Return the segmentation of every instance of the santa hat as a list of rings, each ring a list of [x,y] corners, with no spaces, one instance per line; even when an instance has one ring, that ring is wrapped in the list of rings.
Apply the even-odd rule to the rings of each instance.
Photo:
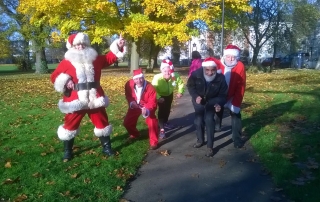
[[[172,62],[168,59],[164,59],[161,63],[160,68],[161,71],[165,68],[169,67],[170,69],[171,80],[173,81],[172,85],[175,86],[176,84],[175,80],[174,67]]]
[[[210,57],[208,58],[206,58],[202,63],[202,67],[216,67],[217,65],[214,60],[214,58]]]
[[[238,47],[234,45],[230,44],[228,45],[227,45],[224,51],[224,56],[226,55],[230,55],[234,56],[238,58],[240,57],[240,53],[241,49]]]
[[[75,45],[79,44],[83,44],[87,46],[90,46],[90,40],[87,34],[81,33],[77,33],[75,34],[71,34],[68,39],[66,45],[67,48],[69,49],[73,47]]]
[[[144,77],[143,73],[141,68],[134,70],[133,71],[133,79]]]

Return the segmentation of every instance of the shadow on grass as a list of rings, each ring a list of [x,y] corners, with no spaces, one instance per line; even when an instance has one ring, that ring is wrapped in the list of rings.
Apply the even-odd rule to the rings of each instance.
[[[260,110],[252,114],[252,116],[243,120],[242,122],[243,126],[253,126],[251,127],[246,127],[245,131],[244,131],[246,135],[250,138],[266,126],[274,122],[275,119],[281,116],[291,109],[296,102],[297,101],[293,100],[291,101],[290,101],[274,105],[273,105],[266,109]],[[277,113],[274,112],[276,111]]]

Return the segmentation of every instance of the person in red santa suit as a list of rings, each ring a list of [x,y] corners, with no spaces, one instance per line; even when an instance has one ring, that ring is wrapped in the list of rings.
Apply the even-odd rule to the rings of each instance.
[[[94,133],[100,140],[103,148],[102,151],[105,155],[112,156],[114,154],[111,148],[110,135],[112,132],[112,125],[109,124],[106,109],[109,103],[108,97],[104,93],[103,89],[100,85],[101,72],[102,68],[109,66],[120,58],[124,57],[124,39],[121,37],[113,42],[110,47],[110,51],[105,55],[99,55],[90,45],[90,41],[88,35],[84,33],[79,33],[70,35],[65,46],[69,49],[65,54],[65,58],[60,62],[55,70],[51,75],[51,80],[54,85],[55,90],[64,94],[62,99],[59,101],[58,106],[61,112],[65,113],[64,124],[60,125],[57,132],[59,139],[63,141],[64,145],[64,161],[68,161],[72,158],[73,154],[72,150],[75,136],[79,135],[79,126],[82,119],[87,113],[95,127],[94,129]]]
[[[239,148],[243,147],[244,141],[241,136],[242,134],[242,130],[241,115],[240,111],[245,91],[246,83],[246,74],[244,64],[240,60],[240,50],[237,46],[233,45],[229,45],[225,48],[223,56],[221,60],[222,65],[218,66],[221,67],[217,72],[225,75],[225,78],[228,85],[228,91],[227,102],[225,106],[230,110],[231,118],[232,133],[232,137],[234,144],[234,148]],[[221,131],[221,123],[223,115],[223,107],[220,112],[216,113],[215,120],[216,125],[215,128],[216,131]]]
[[[129,107],[123,123],[124,126],[127,130],[129,134],[129,140],[133,140],[137,138],[140,134],[136,127],[139,116],[142,115],[145,120],[149,130],[149,135],[150,149],[155,150],[158,146],[158,121],[156,117],[155,112],[157,108],[157,97],[156,99],[157,94],[155,88],[149,82],[145,80],[141,69],[133,70],[133,78],[128,81],[125,85],[125,95],[129,105]]]

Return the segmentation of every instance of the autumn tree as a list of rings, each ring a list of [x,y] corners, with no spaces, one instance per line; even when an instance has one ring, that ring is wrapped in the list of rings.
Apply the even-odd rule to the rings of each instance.
[[[7,58],[11,55],[10,42],[8,38],[8,28],[6,24],[4,22],[0,21],[0,59],[3,58]]]
[[[221,17],[221,0],[192,0],[177,0],[173,1],[161,0],[113,0],[109,1],[99,0],[80,0],[76,1],[76,7],[74,0],[66,0],[62,1],[52,0],[21,0],[18,11],[26,15],[30,16],[30,23],[36,25],[47,21],[52,26],[56,26],[59,31],[52,34],[55,39],[62,38],[66,39],[68,34],[73,31],[83,31],[90,35],[93,43],[102,43],[102,36],[109,36],[118,33],[123,33],[127,39],[137,42],[141,39],[149,40],[154,50],[149,51],[155,55],[159,52],[161,48],[172,44],[174,39],[183,42],[189,40],[190,36],[196,34],[197,30],[187,27],[188,23],[192,22],[199,19],[211,26],[213,20]],[[248,10],[247,0],[229,0],[230,9],[236,12]]]

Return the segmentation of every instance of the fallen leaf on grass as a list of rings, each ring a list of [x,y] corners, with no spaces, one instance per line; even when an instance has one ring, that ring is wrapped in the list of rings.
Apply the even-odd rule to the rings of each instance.
[[[15,153],[19,155],[21,155],[25,153],[26,152],[24,152],[20,150],[16,150],[16,152]]]
[[[41,177],[41,174],[38,172],[35,173],[31,175],[34,177],[37,177],[35,178]]]
[[[91,183],[91,182],[90,178],[86,178],[85,180],[84,178],[84,183],[87,184]]]
[[[47,154],[43,152],[42,154],[41,152],[41,156],[46,156]]]
[[[53,181],[49,181],[45,183],[48,185],[52,185],[56,183]]]
[[[25,194],[21,194],[23,195],[20,195],[16,198],[13,200],[16,202],[20,202],[26,200],[28,198]]]
[[[6,161],[5,168],[11,168],[11,162],[9,160],[7,163]]]
[[[75,174],[71,175],[71,178],[75,179],[76,177],[77,179],[78,175],[77,173],[73,173]]]
[[[60,193],[60,195],[65,196],[69,196],[70,195],[70,191],[66,191],[65,193]]]
[[[123,189],[122,190],[121,186],[117,186],[116,189],[117,190],[122,191]]]
[[[18,177],[13,180],[9,178],[10,179],[6,179],[3,183],[2,181],[2,184],[12,184],[17,182],[20,181],[20,177]]]

